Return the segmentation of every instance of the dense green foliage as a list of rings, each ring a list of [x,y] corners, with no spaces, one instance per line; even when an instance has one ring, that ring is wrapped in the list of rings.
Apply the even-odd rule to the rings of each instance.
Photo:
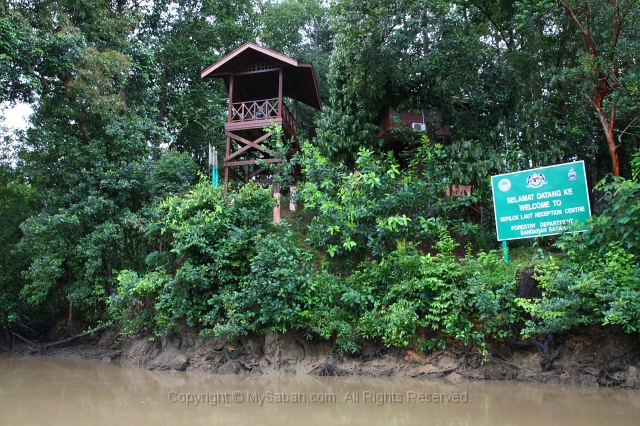
[[[349,277],[340,278],[325,271],[317,276],[315,283],[320,293],[311,303],[320,305],[315,309],[309,326],[312,331],[325,338],[336,337],[337,350],[341,352],[354,352],[358,350],[363,338],[373,339],[389,346],[406,346],[411,344],[418,350],[426,350],[445,344],[445,337],[450,336],[466,344],[483,346],[486,339],[512,336],[515,324],[519,323],[521,311],[515,304],[516,266],[504,264],[499,252],[459,258],[450,253],[455,244],[443,228],[438,246],[441,253],[422,255],[411,245],[402,245],[378,261],[363,261]],[[430,332],[428,338],[421,340],[418,334],[419,327]]]
[[[633,167],[633,179],[614,177],[600,181],[596,187],[603,195],[604,200],[607,204],[600,215],[596,216],[592,219],[593,229],[586,234],[586,245],[600,248],[601,253],[605,250],[609,250],[612,243],[618,242],[622,244],[622,248],[635,257],[636,261],[640,259],[640,235],[638,231],[640,227],[640,151],[634,156]],[[567,245],[565,249],[571,248]]]
[[[338,353],[357,352],[366,340],[430,351],[454,339],[482,351],[496,339],[524,339],[585,324],[619,324],[630,333],[640,331],[640,144],[639,39],[637,25],[614,26],[620,19],[606,2],[505,1],[279,0],[156,0],[147,2],[62,0],[55,2],[0,1],[0,109],[20,101],[34,108],[26,131],[3,131],[0,158],[0,325],[6,333],[18,330],[30,336],[56,325],[73,333],[81,327],[116,322],[126,336],[146,328],[160,336],[188,325],[209,336],[296,330],[308,337],[330,339]],[[297,126],[303,152],[269,171],[277,182],[288,188],[290,170],[301,170],[296,199],[305,209],[277,225],[270,220],[274,201],[269,188],[253,183],[224,192],[210,185],[205,155],[208,143],[224,153],[227,94],[221,80],[201,79],[199,72],[248,40],[314,64],[324,109],[321,113],[300,105]],[[586,160],[594,215],[587,233],[513,243],[512,262],[505,264],[496,244],[489,175],[576,160]],[[429,125],[426,134],[404,131],[386,148],[376,136],[382,108],[423,112]],[[533,267],[543,295],[540,299],[517,298],[519,271]],[[612,159],[605,123],[614,131],[623,176],[609,178]],[[576,24],[588,16],[597,58]],[[634,22],[640,12],[638,3],[621,1],[627,22]],[[288,144],[277,134],[270,147],[284,154]],[[471,185],[471,193],[452,196],[455,185]],[[444,124],[452,126],[450,136],[435,134]],[[572,6],[574,20],[561,3]]]
[[[170,241],[171,250],[166,252],[151,252],[146,260],[153,270],[141,276],[132,270],[122,270],[118,277],[118,285],[109,303],[113,318],[122,320],[126,334],[145,326],[154,329],[160,334],[175,330],[182,320],[191,326],[200,325],[206,333],[233,335],[270,328],[283,331],[292,325],[300,308],[300,293],[306,291],[310,277],[310,254],[296,247],[290,230],[268,223],[274,203],[271,194],[258,186],[250,185],[244,187],[236,194],[226,194],[205,181],[183,196],[169,198],[161,204],[153,215],[160,220],[146,225],[142,231],[149,239],[157,242]]]
[[[585,97],[598,83],[591,71],[594,60],[585,49],[582,38],[562,7],[555,1],[488,2],[484,1],[417,1],[370,0],[361,2],[336,1],[335,17],[331,22],[336,33],[329,78],[331,104],[320,121],[318,143],[326,156],[352,165],[359,147],[378,148],[381,144],[373,137],[381,108],[389,104],[399,110],[412,109],[432,115],[433,125],[451,124],[453,129],[447,154],[459,164],[453,181],[461,183],[481,182],[488,174],[562,162],[574,158],[590,158],[594,183],[611,170],[611,161],[599,116]],[[631,128],[637,127],[638,65],[633,58],[639,52],[637,26],[631,24],[621,27],[617,49],[609,44],[614,37],[610,28],[615,12],[606,2],[587,2],[591,17],[590,26],[602,55],[616,52],[619,61],[611,65],[608,55],[601,66],[612,72],[616,66],[626,84],[617,84],[617,91],[609,101],[620,98],[616,119],[618,136],[626,140],[618,150],[626,163],[639,144]],[[622,1],[630,18],[637,15],[639,5]]]
[[[556,243],[564,252],[552,254],[543,249],[521,249],[512,254],[512,263],[504,263],[501,251],[474,251],[471,238],[464,254],[455,254],[459,245],[447,229],[460,229],[445,220],[458,207],[437,209],[426,200],[411,207],[421,225],[407,232],[413,220],[400,221],[396,209],[384,209],[386,202],[405,193],[424,192],[424,186],[406,187],[397,179],[385,187],[382,181],[394,165],[381,166],[390,158],[362,150],[356,159],[362,174],[356,177],[333,168],[312,146],[306,146],[301,162],[309,178],[300,195],[309,209],[319,211],[306,231],[306,242],[330,255],[318,270],[313,271],[311,251],[300,246],[301,235],[292,234],[285,223],[277,226],[267,220],[274,201],[267,192],[255,185],[244,186],[237,194],[225,194],[203,182],[187,194],[167,199],[152,216],[160,219],[139,230],[153,241],[170,241],[171,251],[151,253],[146,261],[154,270],[142,276],[126,269],[118,276],[119,285],[110,300],[110,313],[123,324],[127,334],[146,326],[160,335],[179,327],[182,321],[192,326],[198,324],[204,335],[236,335],[249,332],[300,330],[309,338],[333,339],[337,353],[356,353],[367,338],[392,346],[410,346],[422,351],[444,345],[451,338],[484,352],[488,342],[509,338],[527,338],[533,334],[559,331],[583,324],[621,324],[629,333],[639,330],[640,312],[637,302],[640,290],[637,261],[611,235],[603,244],[595,243],[607,229],[596,222],[608,217],[606,213],[595,218],[593,228],[583,235],[567,235]],[[534,266],[543,296],[540,300],[518,298],[519,271]],[[440,173],[437,167],[422,171],[421,182],[429,182]],[[379,186],[381,197],[365,192],[373,182]],[[616,200],[630,199],[634,194],[616,194]],[[358,208],[358,213],[349,219],[349,211]],[[370,215],[377,227],[367,222]]]
[[[478,194],[461,197],[442,197],[446,190],[452,185],[451,176],[452,164],[441,145],[432,145],[425,137],[421,146],[405,154],[410,157],[408,169],[403,170],[391,151],[385,155],[376,155],[371,149],[361,148],[356,157],[357,173],[350,173],[342,166],[332,163],[321,154],[318,149],[308,144],[303,145],[303,154],[299,160],[306,178],[300,192],[307,208],[317,212],[309,228],[309,241],[313,244],[326,249],[331,256],[346,253],[379,256],[394,250],[397,241],[409,239],[416,242],[428,240],[437,229],[436,224],[445,225],[460,235],[477,234],[477,226],[464,222],[465,208],[478,201]]]
[[[602,255],[598,253],[588,253],[586,258],[561,261],[553,257],[546,258],[538,267],[537,273],[544,295],[542,299],[532,301],[519,299],[518,304],[535,319],[528,321],[522,332],[525,337],[538,332],[567,330],[578,325],[591,324],[620,324],[628,332],[638,332],[640,328],[640,304],[638,300],[640,293],[640,275],[637,263],[633,261],[633,256],[628,254],[617,244],[612,244],[609,249]]]
[[[0,326],[12,329],[19,320],[17,310],[21,304],[20,294],[25,283],[22,273],[29,265],[29,257],[19,251],[18,245],[22,237],[20,229],[20,223],[27,219],[33,208],[34,192],[15,171],[11,166],[11,157],[6,155],[3,149],[0,159],[0,212],[0,269],[1,273],[0,278]]]

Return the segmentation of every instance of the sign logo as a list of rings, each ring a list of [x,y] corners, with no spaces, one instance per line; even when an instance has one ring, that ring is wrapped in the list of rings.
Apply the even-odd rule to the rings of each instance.
[[[569,170],[568,175],[568,180],[572,181],[577,179],[577,174],[573,167]]]
[[[528,176],[526,180],[527,184],[526,188],[539,188],[546,184],[547,182],[545,177],[544,174],[540,173],[532,173],[534,174]]]
[[[504,192],[508,191],[511,187],[511,182],[509,179],[503,178],[498,183],[498,187],[500,191]]]

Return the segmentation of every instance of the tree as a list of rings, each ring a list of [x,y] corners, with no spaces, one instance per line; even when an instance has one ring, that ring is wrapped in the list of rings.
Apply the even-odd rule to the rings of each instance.
[[[621,176],[621,168],[618,149],[622,144],[622,137],[633,124],[640,118],[637,114],[638,92],[638,74],[640,70],[637,63],[639,31],[636,24],[640,19],[640,3],[636,0],[618,0],[582,2],[578,3],[558,0],[581,35],[585,44],[583,59],[583,77],[585,84],[585,94],[591,105],[596,111],[603,129],[611,158],[613,176]],[[619,118],[627,112],[632,112],[631,117],[627,117],[627,126],[620,132],[616,141],[616,125]],[[630,111],[626,111],[634,102],[636,107]]]
[[[29,24],[21,15],[7,10],[0,3],[0,102],[17,101],[29,102],[33,100],[34,91],[37,86],[31,67],[35,60],[37,50],[34,45],[34,41]]]
[[[199,78],[199,70],[243,41],[241,16],[245,16],[248,8],[237,8],[229,2],[156,2],[144,4],[97,0],[80,3],[73,1],[26,3],[10,2],[8,16],[0,26],[10,36],[0,47],[12,69],[1,68],[0,77],[8,89],[2,93],[4,100],[37,100],[31,120],[32,127],[14,141],[21,149],[16,165],[28,185],[33,207],[14,217],[6,248],[17,247],[23,262],[14,262],[18,274],[22,279],[15,284],[21,303],[42,310],[45,322],[60,310],[68,309],[69,326],[78,314],[92,322],[102,318],[106,301],[120,269],[146,270],[145,258],[153,248],[137,230],[148,218],[149,208],[165,197],[183,192],[195,182],[197,169],[190,155],[165,150],[168,145],[180,146],[196,155],[205,150],[207,135],[197,133],[197,128],[205,128],[209,117],[225,101],[218,91]],[[174,7],[181,12],[172,26],[163,27],[161,17]],[[3,203],[9,213],[22,204],[5,195]],[[20,98],[12,95],[23,88],[25,81],[34,95]],[[18,195],[20,187],[15,183],[7,187]]]
[[[0,220],[8,227],[0,237],[0,251],[13,263],[0,280],[12,303],[2,303],[4,318],[18,303],[45,312],[44,321],[50,321],[57,312],[67,310],[69,321],[79,314],[92,322],[103,318],[105,303],[116,282],[118,271],[125,269],[143,273],[151,266],[145,260],[154,250],[164,251],[167,241],[150,241],[140,230],[153,219],[154,207],[165,197],[185,192],[196,180],[197,162],[201,170],[207,169],[205,154],[208,142],[223,148],[224,138],[222,130],[227,110],[226,92],[220,80],[200,79],[200,71],[245,42],[255,40],[258,28],[265,27],[256,14],[260,2],[249,0],[232,1],[156,0],[149,2],[94,0],[82,2],[63,0],[55,2],[1,2],[0,7],[0,102],[31,101],[34,112],[31,118],[32,127],[12,139],[12,148],[20,153],[3,167],[11,177],[3,187]],[[295,22],[294,28],[301,31],[300,51],[327,54],[331,38],[324,30],[327,8],[312,0],[301,2],[304,19]],[[313,126],[311,119],[306,121],[310,134]]]
[[[23,236],[19,226],[22,221],[26,219],[34,208],[35,195],[33,190],[12,164],[15,160],[5,138],[0,143],[0,281],[0,327],[4,329],[7,343],[12,342],[9,333],[21,321],[27,321],[19,316],[21,307],[23,317],[27,311],[29,317],[38,318],[42,316],[37,312],[25,309],[20,293],[26,282],[21,272],[29,265],[29,257],[18,250],[18,244]]]
[[[334,33],[329,27],[330,8],[320,0],[288,0],[278,1],[266,0],[259,3],[261,18],[257,28],[259,44],[299,60],[312,62],[314,67],[321,101],[325,104],[329,101],[329,90],[326,76],[332,51]],[[320,117],[320,113],[316,109],[299,102],[298,106],[297,135],[301,140],[313,138],[316,134],[316,122]]]
[[[206,154],[209,142],[218,147],[219,151],[224,152],[225,135],[222,131],[227,112],[226,90],[220,79],[202,79],[199,72],[245,42],[255,40],[256,17],[252,0],[231,1],[158,0],[149,4],[143,15],[132,47],[133,53],[138,59],[136,66],[136,79],[131,81],[131,88],[141,97],[134,99],[141,114],[145,114],[170,133],[170,147],[192,154],[203,172],[208,169]]]

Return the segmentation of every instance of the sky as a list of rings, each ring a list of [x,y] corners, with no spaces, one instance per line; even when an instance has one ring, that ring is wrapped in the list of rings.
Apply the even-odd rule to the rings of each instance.
[[[32,110],[29,104],[19,103],[10,109],[6,104],[0,104],[0,127],[4,127],[9,131],[16,129],[26,129],[28,126],[28,116],[31,114]],[[0,129],[0,136],[2,132]]]
[[[14,130],[24,130],[29,126],[28,118],[32,111],[30,105],[22,103],[17,104],[13,107],[9,107],[8,103],[0,103],[0,151],[0,158],[3,162],[7,161],[14,167],[17,159],[16,155],[18,147],[15,143],[15,138],[9,137],[5,139],[4,137],[12,134]]]

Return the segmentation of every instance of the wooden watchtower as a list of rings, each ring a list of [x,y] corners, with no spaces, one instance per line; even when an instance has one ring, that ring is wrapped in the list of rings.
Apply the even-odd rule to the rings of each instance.
[[[252,43],[248,42],[201,72],[201,78],[223,78],[229,93],[228,118],[225,125],[226,147],[224,161],[224,183],[226,191],[230,175],[245,182],[270,182],[271,178],[266,170],[258,164],[258,159],[268,163],[277,163],[284,160],[275,156],[263,143],[272,134],[263,130],[273,122],[281,125],[286,139],[294,138],[294,145],[287,155],[291,157],[299,148],[296,134],[297,106],[298,100],[319,110],[321,106],[313,67],[310,62],[302,62]],[[285,99],[289,102],[293,111],[285,104]]]

